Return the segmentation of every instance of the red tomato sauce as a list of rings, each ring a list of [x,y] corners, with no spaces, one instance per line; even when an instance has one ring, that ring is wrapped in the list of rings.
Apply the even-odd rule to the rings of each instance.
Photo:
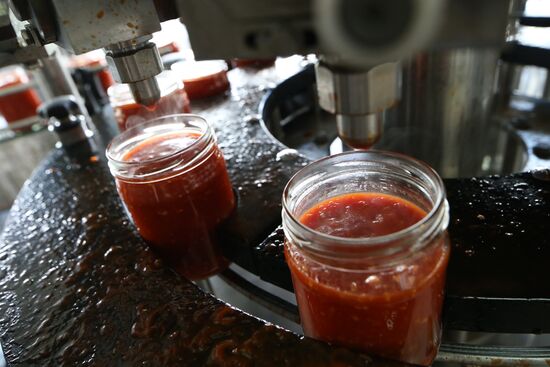
[[[101,68],[97,73],[98,76],[101,84],[105,92],[107,91],[109,87],[115,84],[115,81],[112,75],[107,66]]]
[[[353,238],[381,236],[393,233],[409,227],[425,217],[426,212],[410,202],[393,196],[375,193],[353,193],[332,198],[318,204],[304,213],[300,219],[301,223],[320,232],[339,237]]]
[[[253,68],[261,68],[268,67],[274,65],[274,64],[276,60],[275,58],[270,58],[266,59],[235,59],[231,60],[231,63],[233,67],[238,68],[236,67],[244,68],[248,67]]]
[[[0,112],[4,117],[8,123],[14,122],[37,115],[36,111],[42,102],[37,92],[30,86],[20,91],[14,91],[13,93],[9,93],[0,97]],[[11,80],[0,81],[0,90],[4,90],[9,88],[21,86],[22,87],[30,81],[27,76],[15,73],[5,78]]]
[[[200,99],[221,94],[230,89],[230,85],[225,70],[214,74],[194,79],[190,79],[184,80],[185,87],[190,99]]]
[[[285,253],[292,275],[294,287],[300,310],[302,325],[307,336],[370,352],[381,356],[417,364],[429,365],[434,358],[439,344],[441,325],[440,315],[442,306],[445,271],[449,255],[448,246],[428,246],[417,254],[396,264],[380,265],[370,270],[366,262],[360,271],[349,270],[339,271],[321,264],[297,251],[291,252],[287,245]],[[404,229],[416,223],[426,216],[426,212],[411,202],[394,196],[378,193],[352,193],[330,198],[308,209],[300,218],[301,223],[317,231],[337,237],[360,238],[387,235]]]
[[[232,212],[235,204],[232,188],[221,151],[214,145],[202,161],[189,169],[185,168],[180,172],[167,172],[151,181],[143,180],[128,181],[117,179],[118,190],[129,211],[138,230],[144,239],[160,252],[179,273],[191,279],[202,279],[222,270],[227,264],[220,251],[216,235],[217,228]],[[188,132],[172,132],[149,138],[139,143],[123,156],[123,162],[149,162],[154,165],[161,158],[179,154],[182,161],[188,161],[196,157],[198,152],[192,145],[202,136],[198,133]]]

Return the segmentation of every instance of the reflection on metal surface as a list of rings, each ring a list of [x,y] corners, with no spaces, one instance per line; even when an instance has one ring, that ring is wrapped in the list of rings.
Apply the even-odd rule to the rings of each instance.
[[[550,361],[550,350],[547,348],[542,348],[486,346],[454,345],[443,344],[440,349],[437,357],[435,366],[519,366],[523,367],[532,366],[548,366]]]
[[[241,267],[235,264],[231,264],[229,268],[220,274],[195,283],[206,292],[212,294],[218,298],[245,312],[292,331],[301,334],[302,330],[299,321],[298,311],[294,294],[262,280],[257,276],[247,271]]]
[[[7,365],[7,363],[4,356],[1,343],[0,344],[0,367],[6,367]]]
[[[496,124],[471,130],[466,136],[456,137],[445,144],[441,142],[441,136],[432,130],[412,126],[402,127],[394,127],[387,129],[383,140],[375,148],[401,152],[426,161],[444,177],[467,177],[514,173],[522,170],[527,160],[525,146],[515,133],[503,126]],[[476,132],[484,138],[473,137]],[[443,144],[439,148],[435,148],[436,144]]]
[[[501,333],[474,332],[468,331],[454,331],[450,330],[445,332],[443,338],[444,343],[449,344],[455,344],[472,346],[487,346],[516,347],[520,345],[526,348],[540,348],[544,347],[548,348],[550,345],[550,334],[523,334]],[[547,353],[550,353],[550,349],[547,349]]]
[[[515,334],[460,331],[445,331],[443,338],[443,342],[436,361],[448,363],[452,362],[459,365],[478,366],[548,366],[550,361],[550,334]]]

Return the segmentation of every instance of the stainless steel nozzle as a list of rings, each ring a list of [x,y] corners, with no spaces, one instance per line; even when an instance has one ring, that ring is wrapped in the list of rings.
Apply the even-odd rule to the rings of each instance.
[[[355,149],[367,149],[379,140],[383,131],[383,111],[392,107],[400,98],[400,67],[398,63],[388,63],[360,70],[350,69],[336,63],[329,64],[321,62],[316,66],[317,86],[320,106],[327,111],[336,115],[338,133],[344,142]]]
[[[131,83],[128,83],[133,96],[135,101],[141,104],[148,106],[152,105],[158,101],[161,96],[161,92],[157,81],[155,77],[150,78]]]
[[[159,100],[161,95],[159,86],[155,77],[163,70],[162,64],[158,50],[155,45],[146,38],[133,42],[129,42],[112,45],[107,49],[107,60],[110,68],[116,81],[122,83],[128,83],[136,102],[146,105],[152,105]]]

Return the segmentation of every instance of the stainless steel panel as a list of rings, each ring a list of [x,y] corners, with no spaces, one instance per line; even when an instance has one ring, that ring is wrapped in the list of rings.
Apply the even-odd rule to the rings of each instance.
[[[56,12],[60,35],[60,43],[66,48],[78,54],[96,49],[112,44],[137,38],[160,30],[159,18],[152,0],[126,1],[115,0],[97,1],[53,0],[53,4]]]

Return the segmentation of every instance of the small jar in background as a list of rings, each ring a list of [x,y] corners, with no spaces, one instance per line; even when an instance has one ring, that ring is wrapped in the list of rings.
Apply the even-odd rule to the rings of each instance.
[[[209,60],[207,61],[183,61],[172,64],[171,68],[184,83],[186,92],[191,100],[200,99],[222,94],[230,89],[230,84],[227,75],[228,68],[226,62],[222,60]]]
[[[37,109],[42,102],[42,100],[36,88],[36,86],[31,80],[24,68],[20,66],[12,66],[0,69],[0,112],[4,117],[11,129],[15,131],[30,131],[32,123],[36,122],[37,116]]]
[[[442,181],[435,171],[423,163],[400,154],[371,151],[363,152],[356,151],[336,155],[319,160],[300,170],[288,183],[283,194],[283,226],[285,234],[285,256],[290,269],[304,331],[307,336],[389,358],[419,365],[430,365],[435,357],[441,340],[441,314],[444,295],[445,276],[450,250],[447,232],[448,218],[448,206]]]
[[[110,170],[116,181],[118,192],[141,236],[166,259],[181,274],[190,279],[202,279],[214,274],[226,267],[227,262],[221,253],[217,236],[220,225],[229,217],[235,206],[234,196],[223,156],[215,141],[213,130],[203,118],[195,115],[171,115],[147,122],[129,129],[112,140],[107,149]]]
[[[161,91],[161,98],[153,106],[146,106],[136,103],[127,84],[116,84],[109,88],[108,93],[111,104],[114,110],[118,126],[121,132],[127,129],[149,120],[159,117],[168,115],[186,113],[191,112],[190,103],[182,82],[170,71],[164,71],[156,77]]]
[[[104,52],[101,50],[96,50],[84,54],[71,56],[69,60],[69,66],[74,69],[86,69],[93,72],[98,74],[97,75],[106,93],[108,88],[115,84],[114,79],[109,69],[106,61]]]

